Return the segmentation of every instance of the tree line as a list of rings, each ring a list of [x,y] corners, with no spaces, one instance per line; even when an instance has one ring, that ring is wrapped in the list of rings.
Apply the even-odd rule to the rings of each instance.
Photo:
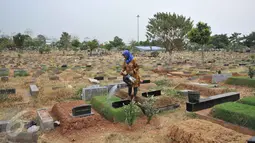
[[[172,51],[177,50],[190,50],[194,51],[201,50],[203,55],[203,50],[214,49],[223,49],[228,51],[231,50],[239,50],[248,47],[250,48],[255,47],[255,32],[251,32],[251,33],[247,35],[243,35],[240,33],[235,32],[229,36],[226,34],[219,34],[211,35],[211,29],[208,24],[203,22],[198,22],[194,27],[193,22],[190,17],[187,17],[173,13],[169,13],[159,12],[149,19],[148,25],[146,26],[147,30],[146,36],[148,40],[142,41],[131,41],[127,46],[120,37],[116,36],[110,41],[104,43],[100,43],[97,39],[86,41],[80,41],[79,38],[70,35],[69,33],[65,32],[62,33],[60,39],[51,43],[50,44],[46,43],[46,37],[43,35],[38,35],[34,38],[27,34],[19,33],[11,37],[11,36],[0,35],[0,50],[37,50],[41,53],[46,53],[54,48],[65,51],[66,50],[72,50],[76,52],[80,50],[88,50],[91,52],[97,48],[101,48],[107,50],[118,49],[116,50],[131,49],[135,46],[159,46],[164,48],[171,55]]]

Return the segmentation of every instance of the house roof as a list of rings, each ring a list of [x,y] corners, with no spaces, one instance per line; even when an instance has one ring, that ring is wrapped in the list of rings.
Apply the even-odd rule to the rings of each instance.
[[[160,51],[165,50],[163,48],[156,46],[134,46],[141,51]]]

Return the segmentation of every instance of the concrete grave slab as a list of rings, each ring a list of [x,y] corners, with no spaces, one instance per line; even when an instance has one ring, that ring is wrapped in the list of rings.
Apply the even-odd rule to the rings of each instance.
[[[39,117],[40,126],[43,131],[50,130],[54,129],[53,118],[52,118],[47,110],[48,109],[43,108],[42,109],[38,109],[37,111],[38,119]]]
[[[212,83],[218,83],[226,80],[230,77],[232,77],[232,74],[213,74],[212,77]]]
[[[39,91],[38,87],[35,85],[30,85],[30,92],[31,96],[35,96],[38,95]]]

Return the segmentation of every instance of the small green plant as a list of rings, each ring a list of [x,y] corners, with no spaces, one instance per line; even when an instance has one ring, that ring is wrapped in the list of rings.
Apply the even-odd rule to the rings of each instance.
[[[18,54],[18,58],[20,59],[21,58],[21,54],[19,52]]]
[[[153,107],[154,104],[156,100],[155,99],[152,95],[149,99],[142,103],[141,107],[144,109],[144,113],[147,117],[147,124],[150,124],[150,122],[153,116],[158,113],[158,110]]]
[[[123,107],[125,114],[126,119],[126,123],[131,127],[134,123],[137,116],[138,110],[139,110],[137,106],[136,106],[134,101],[131,101],[130,104],[126,105]]]
[[[0,102],[4,102],[8,99],[8,95],[6,94],[0,94]]]
[[[190,118],[197,118],[197,114],[192,112],[188,113],[185,115]]]
[[[249,67],[249,69],[248,74],[251,79],[253,78],[255,71],[253,68]]]
[[[252,62],[254,63],[255,59],[255,55],[251,55]]]

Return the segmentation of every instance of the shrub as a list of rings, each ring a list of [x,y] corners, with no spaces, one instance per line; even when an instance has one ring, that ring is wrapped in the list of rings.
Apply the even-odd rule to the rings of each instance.
[[[156,100],[155,99],[152,95],[149,99],[142,103],[141,107],[143,108],[144,112],[144,113],[147,117],[147,124],[149,124],[153,116],[158,113],[158,110],[153,107],[154,104]]]
[[[247,86],[251,87],[255,87],[255,79],[251,79],[246,77],[231,77],[227,79],[226,82],[227,84],[236,85]]]
[[[151,51],[151,56],[154,57],[158,57],[159,53],[160,52],[154,51],[152,53]]]
[[[137,116],[137,114],[139,111],[138,107],[136,106],[134,101],[131,101],[130,104],[127,105],[123,107],[125,114],[126,120],[125,120],[128,125],[131,126],[132,126],[135,121],[135,120]]]
[[[171,82],[170,81],[166,79],[161,79],[163,80],[159,80],[155,81],[155,84],[158,86],[170,86],[171,84]]]
[[[228,103],[221,104],[214,106],[213,110],[212,111],[212,116],[223,120],[231,123],[247,127],[251,129],[255,130],[255,106],[252,106],[244,104],[232,102],[228,102]]]
[[[255,106],[255,96],[250,96],[252,97],[246,97],[239,100],[238,102],[241,103],[249,105],[251,105]]]
[[[253,68],[249,67],[248,76],[252,79],[254,75],[255,71]]]

